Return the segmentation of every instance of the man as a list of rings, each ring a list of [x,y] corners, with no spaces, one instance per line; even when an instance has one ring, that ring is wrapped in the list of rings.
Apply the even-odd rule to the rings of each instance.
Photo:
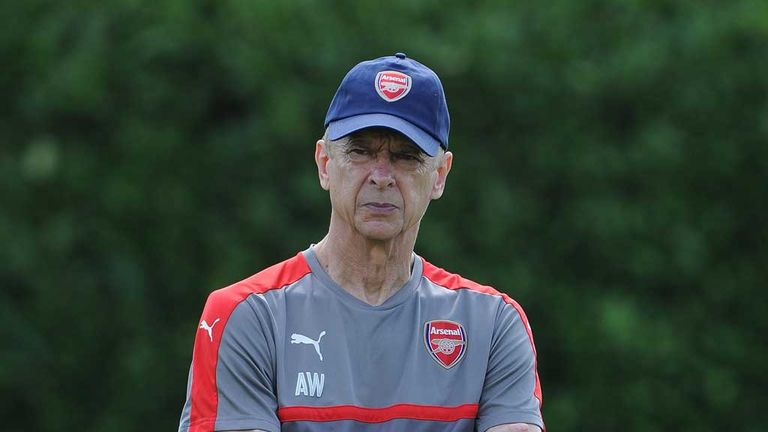
[[[400,53],[358,64],[344,78],[332,102],[325,120],[326,134],[316,143],[315,158],[321,187],[329,192],[332,210],[328,233],[319,243],[293,257],[210,295],[203,311],[195,343],[187,397],[179,430],[183,432],[234,430],[281,431],[539,431],[544,427],[540,411],[541,397],[533,340],[523,309],[508,296],[438,268],[413,253],[419,225],[430,201],[442,195],[454,156],[448,149],[449,116],[441,83],[433,71]]]

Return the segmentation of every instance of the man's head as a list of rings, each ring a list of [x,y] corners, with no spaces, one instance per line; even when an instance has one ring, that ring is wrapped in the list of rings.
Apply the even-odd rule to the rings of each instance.
[[[331,104],[325,123],[326,135],[317,142],[315,157],[317,163],[321,186],[330,192],[332,207],[332,225],[339,224],[371,240],[389,240],[407,233],[415,234],[430,201],[441,197],[454,155],[447,151],[449,122],[448,112],[441,84],[434,72],[417,62],[399,54],[358,64],[345,77]]]
[[[442,195],[453,158],[452,153],[439,149],[434,157],[427,155],[410,139],[398,132],[388,128],[374,127],[359,130],[338,140],[332,141],[318,140],[315,155],[321,186],[330,193],[334,221],[372,240],[388,240],[411,231],[415,234],[430,201]]]

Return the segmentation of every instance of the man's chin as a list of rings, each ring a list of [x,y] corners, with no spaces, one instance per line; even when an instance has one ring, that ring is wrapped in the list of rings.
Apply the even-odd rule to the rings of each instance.
[[[358,232],[364,237],[369,240],[376,241],[386,241],[395,239],[402,231],[401,227],[400,227],[390,223],[374,222],[367,222],[359,225],[358,228]]]

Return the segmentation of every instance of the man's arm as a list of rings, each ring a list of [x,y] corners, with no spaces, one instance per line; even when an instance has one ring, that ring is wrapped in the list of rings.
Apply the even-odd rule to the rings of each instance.
[[[196,425],[210,431],[217,427],[224,430],[257,430],[279,432],[280,422],[276,415],[277,405],[273,367],[275,350],[273,333],[268,306],[255,295],[242,299],[232,294],[232,287],[213,292],[206,303],[196,335],[192,366],[188,386],[187,398],[180,421],[179,432],[188,432],[193,419]]]
[[[522,308],[514,301],[505,299],[498,309],[493,333],[491,350],[476,424],[479,431],[494,432],[515,432],[540,431],[544,426],[540,409],[541,394],[536,371],[536,359],[532,336]]]
[[[529,424],[521,423],[517,423],[513,424],[509,424],[499,425],[489,428],[486,432],[541,432],[541,429],[537,426]]]

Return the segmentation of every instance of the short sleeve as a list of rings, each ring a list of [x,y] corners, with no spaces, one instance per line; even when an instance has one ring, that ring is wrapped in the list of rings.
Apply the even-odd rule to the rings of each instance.
[[[499,307],[493,332],[491,351],[478,413],[477,430],[482,432],[496,425],[515,423],[525,423],[534,424],[544,429],[544,425],[540,409],[541,401],[541,393],[536,366],[536,357],[532,334],[523,310],[518,304],[513,302],[503,302]]]
[[[281,428],[276,412],[277,408],[275,374],[275,362],[274,325],[268,308],[258,294],[251,295],[235,304],[228,304],[227,299],[217,298],[215,291],[207,301],[195,339],[195,345],[186,401],[179,428],[179,432],[204,432],[259,429],[270,432],[278,432]]]

